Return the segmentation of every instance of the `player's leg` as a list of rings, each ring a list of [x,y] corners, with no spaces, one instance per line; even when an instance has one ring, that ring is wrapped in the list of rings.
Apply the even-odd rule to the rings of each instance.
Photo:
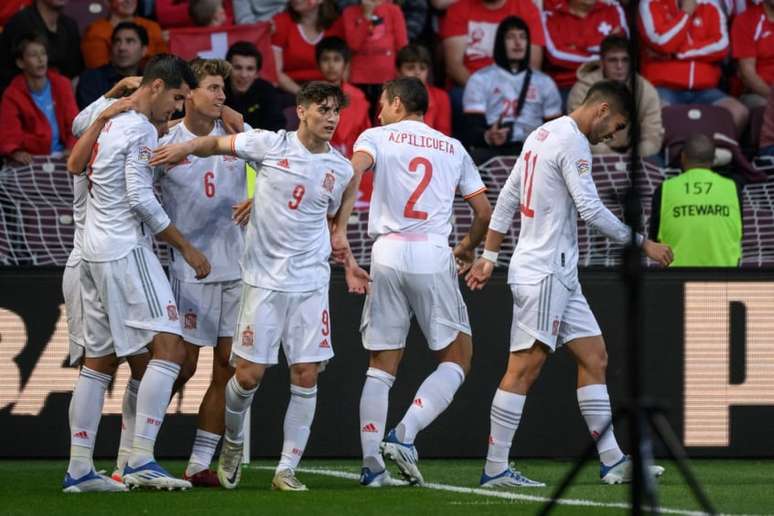
[[[400,272],[394,268],[373,261],[371,268],[372,287],[365,301],[360,329],[363,345],[370,353],[370,360],[360,400],[360,430],[363,459],[360,482],[366,487],[378,487],[391,483],[381,452],[388,412],[389,392],[395,380],[410,326],[411,314],[408,300],[402,288]],[[380,238],[374,246],[374,260],[391,250],[385,248],[384,243],[395,244]]]
[[[121,432],[115,470],[111,476],[114,480],[121,481],[124,468],[127,463],[132,450],[135,429],[137,400],[137,394],[140,382],[150,359],[150,354],[147,350],[143,350],[135,355],[128,356],[127,359],[130,369],[130,377],[125,390],[122,402]]]
[[[181,365],[180,373],[177,377],[172,390],[172,396],[180,392],[188,381],[195,375],[197,368],[200,350],[200,346],[187,341],[183,339],[183,345],[185,349],[185,357],[184,361]]]
[[[224,432],[225,395],[226,385],[234,373],[234,369],[229,362],[231,351],[231,337],[219,337],[216,346],[213,350],[213,364],[211,381],[199,408],[197,429],[194,444],[185,475],[196,486],[208,486],[219,485],[216,473],[209,469],[211,463],[218,444]]]

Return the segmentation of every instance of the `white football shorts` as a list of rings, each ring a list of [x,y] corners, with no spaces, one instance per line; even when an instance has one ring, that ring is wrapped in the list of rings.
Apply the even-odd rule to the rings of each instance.
[[[412,316],[416,318],[431,350],[437,351],[445,348],[454,341],[460,332],[470,335],[471,331],[467,309],[460,290],[457,270],[453,254],[446,238],[437,235],[394,233],[380,237],[373,246],[370,272],[372,283],[363,311],[360,330],[364,347],[372,351],[399,349],[404,348]]]
[[[81,274],[85,348],[87,357],[100,357],[114,353],[119,357],[135,354],[151,342],[155,335],[161,332],[182,335],[177,306],[167,278],[157,258],[151,250],[143,246],[138,246],[122,259],[105,262],[81,261]]]
[[[578,284],[570,290],[552,275],[548,275],[538,283],[530,284],[510,284],[514,302],[510,349],[511,352],[529,349],[537,339],[554,351],[561,345],[578,338],[601,335],[601,330]]]
[[[332,344],[331,325],[327,285],[319,289],[305,292],[285,292],[265,289],[243,283],[239,312],[232,348],[232,357],[237,356],[254,363],[268,365],[277,364],[280,345],[281,343],[288,365],[300,363],[325,363],[334,356]]]
[[[242,284],[241,280],[207,283],[186,282],[170,276],[170,284],[175,297],[180,314],[184,340],[196,345],[214,347],[219,337],[233,337],[237,320]]]
[[[83,310],[81,292],[80,265],[66,267],[63,274],[62,285],[63,294],[65,305],[68,328],[69,344],[69,365],[74,366],[79,365],[84,354],[83,327]]]

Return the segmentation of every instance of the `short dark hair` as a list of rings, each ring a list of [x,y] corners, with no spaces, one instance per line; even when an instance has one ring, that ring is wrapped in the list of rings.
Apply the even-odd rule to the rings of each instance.
[[[316,62],[319,64],[323,53],[326,52],[335,52],[342,56],[345,62],[350,62],[351,56],[351,52],[345,41],[341,37],[332,36],[330,37],[326,37],[316,44],[315,49]]]
[[[167,88],[179,88],[184,82],[192,89],[198,88],[198,81],[193,71],[186,61],[177,56],[169,54],[157,54],[151,58],[145,66],[141,85],[149,84],[157,79],[161,79]]]
[[[396,57],[396,67],[401,68],[403,64],[414,63],[418,63],[425,64],[428,68],[432,68],[432,60],[431,55],[428,49],[422,45],[414,43],[406,46],[399,50]]]
[[[218,8],[223,3],[218,0],[189,0],[188,11],[189,16],[196,26],[207,26],[211,23]]]
[[[603,39],[600,45],[600,56],[604,56],[608,52],[616,50],[622,50],[631,56],[631,52],[628,39],[620,34],[611,34]]]
[[[627,85],[622,82],[608,80],[605,80],[594,83],[587,93],[583,102],[584,106],[599,102],[606,102],[610,105],[611,111],[630,117],[632,110],[632,97]]]
[[[408,114],[420,114],[424,115],[427,111],[429,102],[427,90],[421,80],[415,77],[402,77],[386,82],[383,89],[386,95],[388,101],[392,102],[396,97],[400,99]]]
[[[20,35],[15,41],[13,47],[13,56],[14,60],[21,59],[28,45],[35,43],[42,45],[48,53],[48,40],[43,34],[36,32],[30,32]]]
[[[238,41],[231,46],[228,50],[225,59],[230,62],[234,56],[254,57],[256,65],[257,70],[260,70],[262,66],[262,55],[253,43],[246,41]]]
[[[682,152],[682,163],[684,167],[691,166],[704,166],[709,167],[714,163],[715,149],[715,144],[712,138],[705,134],[701,133],[697,133],[689,136],[685,142]]]
[[[118,33],[123,30],[131,30],[135,32],[142,45],[147,47],[149,43],[149,37],[146,29],[143,27],[133,22],[125,21],[121,22],[113,29],[111,37],[111,44],[116,37]]]
[[[341,109],[347,106],[347,100],[342,90],[339,86],[327,82],[319,81],[312,81],[303,85],[297,94],[296,99],[297,105],[307,107],[313,103],[320,104],[324,103],[328,98],[333,98],[337,107]]]

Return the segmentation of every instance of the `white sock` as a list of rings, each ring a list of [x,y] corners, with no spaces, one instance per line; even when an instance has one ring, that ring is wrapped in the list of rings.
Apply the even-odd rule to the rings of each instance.
[[[120,442],[116,465],[117,470],[122,471],[127,462],[131,454],[134,437],[137,405],[137,397],[140,381],[133,378],[130,378],[125,391],[122,406],[122,413]]]
[[[577,390],[577,396],[580,409],[592,436],[596,442],[598,452],[602,463],[609,466],[614,464],[623,458],[623,454],[615,438],[612,425],[605,434],[600,435],[611,419],[612,414],[608,392],[605,384],[596,384],[582,387]]]
[[[197,428],[197,430],[191,455],[185,473],[189,477],[193,475],[209,468],[214,454],[221,437],[221,435],[205,431]]]
[[[516,431],[519,425],[525,402],[527,396],[498,389],[493,399],[490,415],[490,428],[489,443],[485,467],[485,473],[490,476],[498,475],[508,468],[509,451]]]
[[[234,443],[242,443],[244,439],[243,433],[244,419],[245,413],[250,406],[258,386],[253,389],[248,390],[241,387],[237,381],[236,376],[232,376],[227,384],[225,392],[226,401],[225,406],[225,438]]]
[[[307,388],[291,384],[290,389],[291,396],[285,416],[283,431],[284,431],[284,441],[280,461],[275,472],[288,469],[294,472],[300,461],[309,438],[312,423],[314,419],[316,406],[317,386]]]
[[[72,395],[69,411],[69,421],[71,438],[70,459],[67,471],[74,478],[79,478],[90,472],[93,468],[92,458],[94,445],[103,407],[105,393],[112,379],[110,375],[95,371],[86,367],[82,367]]]
[[[173,385],[180,371],[179,365],[169,361],[154,359],[149,362],[138,389],[135,429],[132,452],[128,461],[129,467],[136,468],[154,460],[154,445],[169,403]]]
[[[453,362],[442,362],[434,372],[426,378],[419,388],[412,404],[401,421],[396,428],[396,437],[403,443],[412,444],[417,434],[435,420],[450,404],[456,392],[462,384],[465,376],[462,367]]]
[[[373,472],[383,471],[385,467],[384,461],[379,451],[379,446],[384,436],[388,410],[389,392],[395,380],[394,376],[382,370],[370,367],[367,371],[360,401],[360,431],[363,460],[363,466],[368,468]]]

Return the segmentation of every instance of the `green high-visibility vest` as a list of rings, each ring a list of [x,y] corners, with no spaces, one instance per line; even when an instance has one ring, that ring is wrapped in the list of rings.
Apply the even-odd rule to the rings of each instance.
[[[674,253],[674,260],[671,266],[702,267],[735,267],[739,265],[741,254],[742,220],[737,191],[735,182],[708,169],[695,168],[686,171],[679,176],[666,180],[662,185],[662,192],[658,238],[660,242],[670,245]]]

